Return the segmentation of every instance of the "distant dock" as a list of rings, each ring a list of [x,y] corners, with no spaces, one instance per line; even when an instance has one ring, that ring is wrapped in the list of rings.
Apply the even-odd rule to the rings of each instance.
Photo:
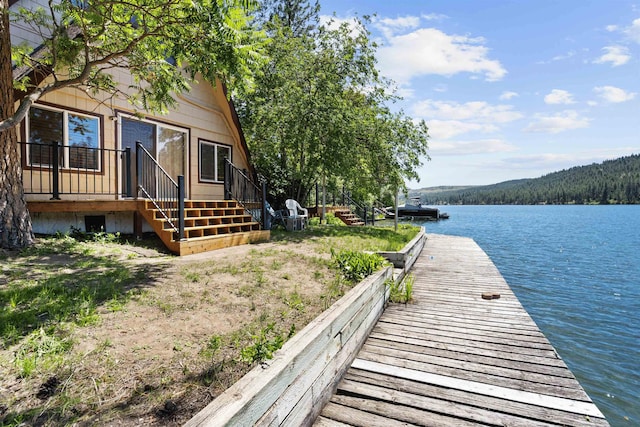
[[[406,305],[393,304],[387,307],[340,383],[337,390],[316,420],[315,426],[380,426],[387,427],[413,425],[463,426],[478,425],[540,426],[549,425],[588,426],[609,426],[607,422],[518,300],[491,260],[472,239],[430,234],[423,250],[411,271],[415,278],[414,291],[415,303]]]

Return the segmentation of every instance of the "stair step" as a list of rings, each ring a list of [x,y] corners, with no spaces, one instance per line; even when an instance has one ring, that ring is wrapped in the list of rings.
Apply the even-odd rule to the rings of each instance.
[[[184,201],[185,211],[185,239],[180,239],[170,223],[177,224],[177,218],[166,219],[153,202],[147,200],[140,211],[163,241],[174,253],[193,253],[250,242],[251,241],[268,239],[268,232],[261,231],[261,226],[245,209],[234,200],[188,200]],[[175,202],[165,202],[159,201],[158,205],[167,211],[169,215],[173,217],[177,216],[177,207]],[[235,237],[234,233],[241,233]]]
[[[237,207],[235,208],[185,208],[185,218],[208,217],[218,217],[229,216],[246,215],[245,209]],[[164,217],[159,209],[148,209],[154,214],[154,218],[159,219],[164,219]],[[177,213],[177,209],[171,209],[172,213],[175,214]]]
[[[245,214],[241,215],[214,216],[192,217],[185,218],[185,226],[192,226],[201,225],[199,226],[214,225],[227,224],[242,223],[254,221],[250,215]],[[174,223],[178,223],[178,218],[172,218],[168,219],[163,217],[161,218],[156,218],[157,221],[161,221],[166,226],[170,221]]]
[[[228,235],[233,233],[255,231],[260,231],[260,224],[256,222],[246,222],[248,223],[228,224],[213,226],[193,227],[185,228],[185,235],[188,240],[195,238],[211,237],[215,236]],[[174,240],[176,239],[175,232],[174,234]]]
[[[184,200],[185,209],[215,209],[242,208],[235,200],[216,200],[212,201],[192,200]],[[177,203],[172,201],[160,201],[157,203],[166,209],[177,208]],[[154,203],[150,200],[145,200],[145,208],[151,210],[156,209]]]

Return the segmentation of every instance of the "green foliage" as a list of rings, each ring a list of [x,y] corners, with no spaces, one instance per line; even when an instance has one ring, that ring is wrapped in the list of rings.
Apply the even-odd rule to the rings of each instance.
[[[355,183],[362,188],[362,193],[378,195],[382,188],[403,186],[405,177],[415,177],[415,170],[420,164],[420,157],[426,155],[427,141],[427,128],[424,122],[415,123],[402,112],[393,113],[385,106],[396,98],[390,94],[390,82],[382,77],[376,68],[376,48],[363,21],[316,27],[313,23],[317,17],[311,8],[295,10],[295,2],[281,2],[292,7],[274,10],[278,18],[265,25],[273,41],[267,47],[270,60],[256,77],[256,86],[252,93],[239,93],[238,111],[256,167],[268,180],[274,201],[280,202],[287,198],[304,200],[313,186],[323,178]],[[307,28],[306,33],[299,28]]]
[[[337,217],[332,213],[327,213],[325,216],[326,225],[339,226],[346,226],[346,225],[341,219]]]
[[[576,167],[546,175],[540,178],[509,181],[487,186],[434,190],[416,190],[409,193],[411,197],[417,196],[427,203],[470,204],[518,204],[522,205],[541,204],[640,204],[640,155],[633,155],[613,160],[606,161],[602,163]]]
[[[332,212],[328,212],[325,216],[325,221],[326,225],[337,226],[346,226],[346,224],[341,220],[335,216]],[[321,224],[320,218],[318,217],[314,217],[309,220],[309,225],[316,226]]]
[[[389,279],[386,283],[390,290],[389,300],[394,303],[402,303],[407,304],[413,300],[413,288],[415,277],[411,274],[404,278],[402,282],[397,282],[393,279]]]
[[[273,357],[273,353],[282,347],[286,340],[295,334],[295,326],[292,324],[287,336],[276,332],[274,323],[269,323],[267,326],[262,328],[257,334],[252,336],[252,344],[249,345],[241,349],[240,358],[243,362],[251,364],[258,362],[262,362]]]
[[[150,111],[162,112],[176,104],[172,94],[188,91],[197,73],[215,85],[217,77],[234,86],[242,86],[249,90],[255,70],[264,59],[262,46],[266,41],[264,34],[251,28],[247,15],[257,4],[253,0],[132,0],[125,2],[113,0],[82,2],[66,0],[52,3],[52,7],[27,8],[15,7],[10,9],[10,20],[23,26],[34,28],[34,34],[43,34],[43,39],[37,42],[44,47],[36,51],[24,45],[12,46],[11,56],[16,66],[28,70],[46,66],[54,77],[51,82],[43,83],[37,88],[29,79],[27,71],[14,81],[14,86],[36,97],[64,87],[76,87],[103,102],[110,97],[126,98],[135,108]],[[126,69],[133,78],[133,84],[125,89],[119,88],[110,71],[114,68]],[[24,97],[23,103],[34,102],[34,98]]]
[[[332,249],[331,254],[334,265],[339,270],[346,280],[353,283],[357,283],[374,272],[382,267],[387,261],[379,254],[362,252],[350,250],[342,250],[337,252]]]

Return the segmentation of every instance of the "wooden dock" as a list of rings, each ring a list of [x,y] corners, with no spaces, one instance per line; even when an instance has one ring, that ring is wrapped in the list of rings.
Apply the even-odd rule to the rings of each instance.
[[[388,306],[340,383],[336,392],[315,422],[317,427],[338,426],[392,427],[401,425],[458,426],[476,425],[519,426],[567,425],[572,426],[609,426],[607,422],[517,299],[491,260],[472,239],[428,234],[427,243],[412,270],[415,279],[413,304]],[[499,294],[500,298],[483,300],[483,293]]]

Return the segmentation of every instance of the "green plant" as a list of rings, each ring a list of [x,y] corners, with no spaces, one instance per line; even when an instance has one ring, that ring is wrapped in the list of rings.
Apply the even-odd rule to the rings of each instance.
[[[241,361],[250,364],[257,362],[262,362],[273,357],[273,353],[282,347],[285,341],[295,334],[295,325],[292,325],[286,337],[283,335],[275,331],[275,323],[270,323],[264,327],[256,334],[251,337],[252,342],[253,343],[241,349],[240,356]]]
[[[185,279],[193,283],[196,283],[200,281],[201,277],[198,271],[188,271],[184,273],[184,275]]]
[[[397,282],[393,279],[387,279],[386,284],[389,288],[390,292],[389,301],[395,303],[402,303],[406,304],[411,302],[413,299],[413,288],[415,277],[411,274],[406,276],[402,282]]]
[[[38,367],[42,365],[45,368],[56,365],[61,359],[60,355],[64,354],[72,347],[72,343],[67,339],[62,338],[52,333],[48,333],[43,327],[38,330],[31,333],[17,350],[15,354],[14,365],[18,368],[20,376],[24,378],[31,376]]]
[[[342,250],[338,252],[331,249],[331,256],[334,265],[349,282],[356,283],[360,281],[382,267],[386,262],[384,258],[378,254],[362,252],[350,250]]]
[[[252,344],[241,349],[240,357],[243,362],[252,364],[256,362],[261,362],[267,359],[271,359],[274,352],[282,347],[284,340],[282,336],[274,333],[274,324],[271,323],[260,330],[258,334],[252,336]]]
[[[300,294],[297,290],[290,293],[283,298],[284,303],[290,308],[299,312],[303,312],[305,308],[305,304]]]
[[[336,214],[331,213],[327,213],[325,216],[325,220],[327,225],[340,226],[346,226],[346,224],[339,218],[334,215]]]
[[[108,233],[103,231],[93,232],[95,233],[90,234],[90,240],[99,243],[103,244],[108,243],[119,243],[121,240],[121,236],[119,232],[113,233]]]

